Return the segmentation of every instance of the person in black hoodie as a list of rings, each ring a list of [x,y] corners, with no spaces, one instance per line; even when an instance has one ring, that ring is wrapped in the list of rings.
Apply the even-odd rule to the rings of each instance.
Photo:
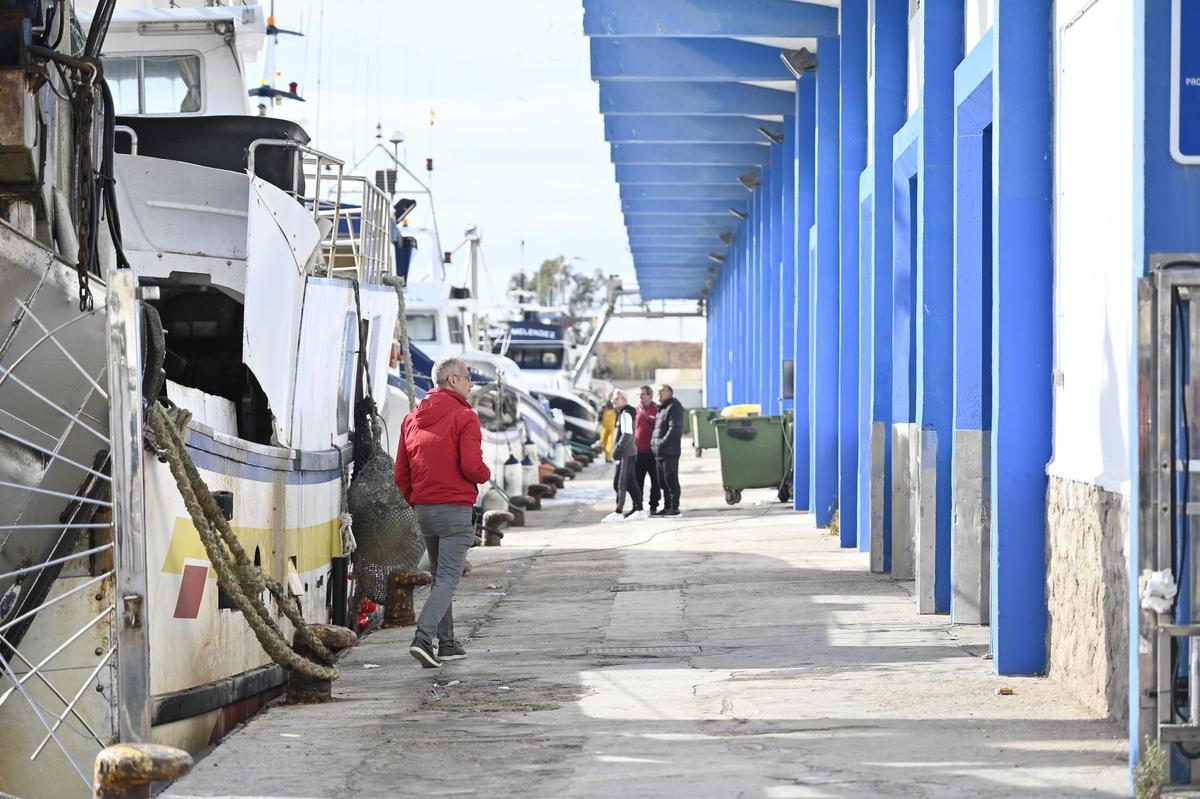
[[[683,406],[673,395],[673,390],[671,386],[664,384],[658,388],[659,408],[655,421],[651,445],[655,457],[664,506],[660,516],[679,516],[680,488],[678,473],[684,419]]]

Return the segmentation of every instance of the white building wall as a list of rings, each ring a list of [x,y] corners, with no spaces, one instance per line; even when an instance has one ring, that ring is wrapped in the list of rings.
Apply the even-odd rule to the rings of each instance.
[[[963,0],[964,6],[964,53],[970,53],[991,27],[994,21],[994,0]]]
[[[921,90],[923,86],[923,71],[921,67],[923,54],[922,7],[924,0],[909,0],[908,51],[907,116],[911,117],[920,106]]]
[[[1053,460],[1048,468],[1049,475],[1092,484],[1109,491],[1128,494],[1130,449],[1127,421],[1130,412],[1129,371],[1135,291],[1130,264],[1133,247],[1133,71],[1112,66],[1133,64],[1133,9],[1128,0],[1100,0],[1088,8],[1089,0],[1060,0],[1056,3],[1055,192],[1055,367]]]

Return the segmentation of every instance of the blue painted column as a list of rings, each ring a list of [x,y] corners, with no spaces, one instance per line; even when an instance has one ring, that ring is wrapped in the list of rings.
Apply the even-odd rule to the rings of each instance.
[[[769,386],[773,414],[782,413],[781,375],[783,352],[781,334],[784,328],[782,294],[780,290],[780,278],[783,271],[782,256],[782,211],[785,180],[784,170],[783,143],[771,145],[770,191],[766,199],[768,214],[766,222],[768,229],[768,283],[771,300],[771,326],[770,330],[771,360],[769,367]]]
[[[811,295],[811,420],[812,440],[810,458],[811,507],[818,528],[829,527],[837,504],[838,474],[839,368],[838,355],[838,282],[840,213],[839,196],[839,82],[840,64],[837,38],[828,37],[818,39],[818,66],[816,72],[817,135],[815,212],[816,222],[816,257],[814,274],[810,277]]]
[[[993,288],[992,383],[993,439],[991,469],[992,557],[990,618],[993,657],[999,674],[1036,674],[1046,666],[1045,541],[1046,466],[1051,455],[1053,332],[1053,134],[1052,35],[1053,5],[1051,0],[998,0],[994,32],[993,103]]]
[[[934,605],[936,612],[948,612],[950,604],[953,412],[953,272],[954,250],[953,227],[954,164],[954,71],[963,56],[963,4],[955,0],[927,3],[923,10],[922,96],[923,128],[918,153],[920,181],[918,205],[917,313],[917,423],[922,430],[936,430],[936,535]]]
[[[882,559],[871,559],[885,571],[891,570],[891,511],[892,343],[892,259],[893,177],[891,167],[893,138],[906,121],[908,6],[907,0],[872,0],[875,4],[874,25],[875,68],[871,90],[874,100],[874,140],[869,158],[874,165],[872,176],[872,262],[869,267],[872,312],[869,324],[871,343],[870,424],[882,426],[881,452],[874,456],[882,463],[882,487],[876,487],[872,495],[880,499],[880,508],[868,506],[881,528],[875,539],[882,541]],[[869,271],[864,265],[861,275]]]
[[[816,137],[815,116],[816,80],[811,73],[796,83],[796,109],[793,148],[791,152],[794,180],[794,196],[793,235],[787,244],[792,252],[795,279],[794,284],[795,333],[794,350],[796,360],[794,394],[795,420],[793,507],[797,510],[811,510],[811,309],[810,286],[809,233],[815,219],[815,173]]]
[[[778,199],[779,205],[776,220],[779,227],[779,234],[776,239],[781,265],[778,286],[780,301],[780,360],[795,360],[796,348],[796,288],[795,284],[796,256],[795,194],[796,186],[795,161],[796,117],[790,116],[784,119],[784,141],[777,146],[778,157],[771,165],[780,177]],[[781,402],[781,409],[795,409],[794,384],[786,387],[788,393],[793,393],[793,398]],[[784,388],[781,383],[781,396]]]
[[[874,167],[869,163],[860,175],[856,195],[859,224],[857,248],[858,252],[858,311],[861,327],[859,338],[858,380],[856,401],[857,467],[857,544],[860,552],[870,552],[872,536],[870,513],[871,509],[871,392],[873,293],[872,275],[874,218],[872,214],[873,206]]]
[[[771,394],[771,364],[775,337],[772,317],[774,298],[772,272],[769,261],[770,236],[769,215],[771,181],[774,179],[768,166],[762,173],[762,185],[754,193],[755,200],[753,221],[757,232],[756,258],[758,265],[758,283],[761,300],[756,317],[760,339],[760,355],[756,369],[760,400],[764,414],[774,413],[775,398]]]
[[[859,297],[859,177],[866,164],[867,84],[867,0],[842,0],[839,64],[840,102],[839,172],[839,320],[838,499],[841,547],[855,547],[858,543],[858,467]]]

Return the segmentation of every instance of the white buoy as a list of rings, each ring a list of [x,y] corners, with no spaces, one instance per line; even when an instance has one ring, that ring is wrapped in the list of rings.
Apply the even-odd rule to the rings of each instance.
[[[537,465],[528,454],[521,462],[524,480],[524,489],[539,482],[539,474]]]
[[[523,494],[525,485],[524,471],[521,462],[517,460],[514,456],[510,455],[503,467],[503,484],[505,492],[511,495],[516,495]]]

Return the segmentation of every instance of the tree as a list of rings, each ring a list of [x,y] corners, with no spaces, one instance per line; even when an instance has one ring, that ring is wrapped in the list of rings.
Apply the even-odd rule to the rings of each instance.
[[[538,305],[565,306],[571,316],[573,329],[577,338],[585,338],[591,327],[591,313],[599,307],[605,298],[606,278],[599,268],[588,274],[578,270],[562,255],[555,258],[544,260],[534,273],[517,272],[510,278],[510,289],[530,292]]]

